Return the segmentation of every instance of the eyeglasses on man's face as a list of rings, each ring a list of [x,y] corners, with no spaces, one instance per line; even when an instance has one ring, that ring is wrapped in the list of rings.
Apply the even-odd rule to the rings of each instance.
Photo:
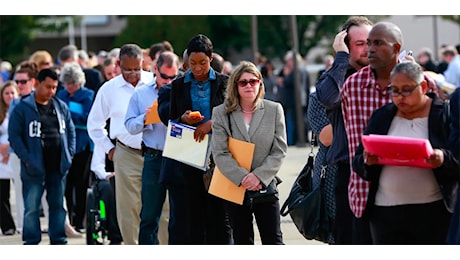
[[[401,95],[401,96],[406,97],[410,96],[413,92],[415,90],[420,86],[421,86],[421,83],[418,84],[410,89],[406,90],[397,91],[397,86],[390,85],[390,92],[393,97],[397,97]]]

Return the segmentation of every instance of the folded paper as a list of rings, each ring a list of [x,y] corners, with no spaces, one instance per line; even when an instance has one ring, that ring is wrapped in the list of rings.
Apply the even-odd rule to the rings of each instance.
[[[246,190],[244,187],[236,185],[227,178],[216,165],[211,181],[210,186],[208,192],[213,195],[221,198],[241,205],[243,204],[244,196]],[[251,167],[255,146],[255,144],[243,141],[230,137],[228,140],[228,144],[229,150],[233,157],[238,163],[238,165],[244,168],[249,171]]]
[[[159,101],[155,100],[152,105],[151,108],[150,112],[146,115],[146,118],[144,123],[145,125],[152,124],[160,123],[161,121],[158,112],[158,102]]]

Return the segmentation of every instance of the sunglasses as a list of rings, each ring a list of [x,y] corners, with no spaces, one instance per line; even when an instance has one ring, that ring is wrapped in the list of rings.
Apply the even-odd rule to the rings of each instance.
[[[14,81],[18,84],[25,84],[30,80],[28,79],[26,80],[16,80]]]
[[[161,78],[165,79],[166,80],[170,79],[171,80],[175,80],[173,79],[177,78],[177,75],[175,75],[169,76],[160,72],[159,73]]]
[[[251,87],[253,87],[261,81],[258,79],[252,79],[248,80],[244,79],[245,80],[241,80],[237,82],[239,87],[244,87],[249,83]]]

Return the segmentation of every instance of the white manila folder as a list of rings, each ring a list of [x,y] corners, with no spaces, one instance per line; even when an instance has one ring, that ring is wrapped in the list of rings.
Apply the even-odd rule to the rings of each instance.
[[[195,127],[183,124],[170,120],[169,119],[165,143],[163,152],[163,156],[176,160],[202,170],[206,170],[208,159],[210,155],[210,134],[207,134],[201,142],[196,142],[193,135],[196,128]]]

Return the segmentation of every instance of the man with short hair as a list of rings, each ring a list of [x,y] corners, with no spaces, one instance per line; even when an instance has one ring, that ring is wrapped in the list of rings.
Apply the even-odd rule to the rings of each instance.
[[[166,196],[166,185],[160,184],[159,179],[163,156],[162,155],[164,147],[167,128],[161,121],[152,124],[145,121],[152,110],[152,104],[158,97],[158,92],[160,88],[174,80],[178,76],[179,63],[179,59],[177,55],[169,51],[165,51],[160,54],[156,64],[152,66],[155,74],[155,80],[150,84],[137,88],[130,100],[125,118],[125,125],[129,133],[134,134],[142,133],[144,163],[142,175],[142,208],[140,218],[139,244],[160,244],[158,236],[159,222]]]
[[[55,97],[58,81],[58,75],[54,70],[44,69],[39,72],[37,79],[39,83],[31,94],[21,100],[12,111],[10,118],[8,131],[10,145],[21,161],[21,178],[23,183],[24,213],[24,224],[22,238],[25,244],[39,244],[41,240],[40,217],[39,213],[41,198],[45,188],[47,193],[46,197],[49,207],[49,219],[48,232],[51,244],[67,244],[65,228],[66,211],[63,206],[66,178],[76,147],[76,140],[75,129],[68,106],[62,101]]]
[[[124,243],[129,245],[138,244],[139,228],[140,222],[142,171],[144,158],[142,157],[141,148],[142,134],[133,135],[128,132],[124,124],[126,114],[130,98],[138,87],[150,84],[153,79],[153,74],[142,70],[142,50],[137,44],[126,44],[121,47],[119,59],[117,63],[121,70],[121,74],[103,84],[97,94],[91,110],[89,114],[87,126],[89,135],[96,145],[101,146],[110,160],[113,160],[116,175],[115,190],[118,220]],[[110,138],[106,134],[105,123],[110,117]],[[117,139],[115,146],[110,139]]]
[[[76,62],[80,64],[85,75],[85,87],[92,89],[96,93],[104,82],[103,79],[102,73],[96,69],[88,67],[84,67],[81,62],[79,62],[80,58],[79,57],[79,51],[76,46],[72,45],[66,45],[59,50],[58,57],[61,67],[66,63],[71,62]]]
[[[369,206],[367,202],[369,190],[369,182],[362,179],[351,167],[351,163],[355,155],[356,150],[361,141],[361,137],[372,113],[376,109],[393,101],[389,89],[391,71],[399,62],[399,55],[402,49],[403,41],[402,33],[399,27],[393,23],[385,22],[381,22],[374,25],[369,34],[367,40],[369,65],[364,67],[360,70],[347,78],[341,91],[341,104],[345,128],[348,140],[348,145],[350,169],[350,177],[348,189],[350,207],[355,216],[353,220],[353,244],[371,244],[370,231],[369,222],[364,216],[369,213]],[[433,79],[425,75],[430,91],[437,93],[437,89]],[[405,59],[410,58],[406,56]]]
[[[350,175],[350,168],[348,149],[348,143],[345,130],[341,106],[340,90],[342,89],[344,81],[351,75],[368,64],[367,51],[367,39],[369,32],[372,28],[373,23],[366,16],[350,16],[343,25],[341,31],[336,35],[333,45],[336,55],[331,68],[323,73],[316,84],[316,93],[318,100],[326,109],[327,115],[332,128],[332,143],[326,155],[326,159],[329,165],[336,164],[338,168],[335,191],[336,206],[335,231],[335,244],[343,245],[352,244],[352,224],[353,214],[350,209],[348,195],[348,186]]]

